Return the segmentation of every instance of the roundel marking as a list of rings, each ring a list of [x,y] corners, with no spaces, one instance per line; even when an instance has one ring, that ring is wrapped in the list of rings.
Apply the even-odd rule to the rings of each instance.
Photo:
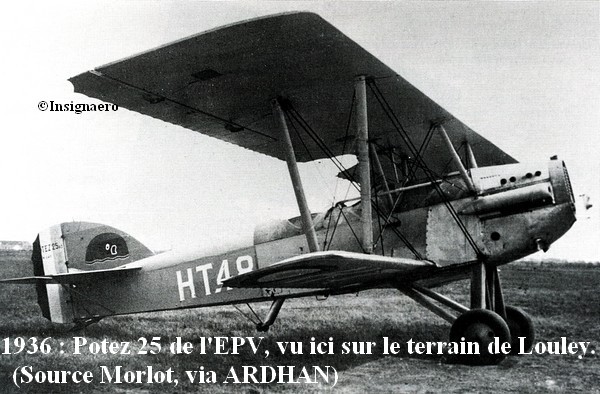
[[[112,260],[123,259],[129,257],[129,252],[126,241],[122,236],[114,233],[103,233],[93,238],[88,245],[85,260],[87,264],[92,264]]]

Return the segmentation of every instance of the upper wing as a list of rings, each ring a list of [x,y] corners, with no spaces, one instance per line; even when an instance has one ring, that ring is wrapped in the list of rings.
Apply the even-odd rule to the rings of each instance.
[[[141,270],[141,267],[118,267],[114,268],[101,270],[81,271],[51,275],[27,277],[4,279],[0,280],[0,283],[15,284],[71,284],[97,282],[109,279],[113,280],[118,278],[122,278],[134,272]]]
[[[284,288],[339,289],[347,287],[377,285],[395,281],[401,275],[405,276],[421,274],[436,267],[432,262],[340,251],[327,251],[325,252],[315,252],[296,256],[270,266],[231,278],[223,282],[224,286],[246,288]]]
[[[515,160],[466,126],[373,56],[317,15],[310,13],[291,13],[257,19],[205,32],[81,74],[70,79],[76,91],[259,152],[282,159],[284,155],[279,146],[279,132],[272,118],[270,100],[279,96],[286,98],[319,137],[314,140],[305,136],[302,140],[292,132],[294,146],[307,146],[296,151],[297,160],[302,162],[350,152],[346,129],[351,112],[355,76],[362,75],[372,77],[415,146],[419,147],[432,123],[445,119],[445,128],[456,147],[468,139],[480,166],[510,163]],[[383,146],[394,146],[409,152],[390,120],[373,94],[368,94],[370,138]],[[427,149],[427,164],[434,172],[445,173],[450,157],[439,136],[434,135]],[[321,139],[328,152],[318,146]]]

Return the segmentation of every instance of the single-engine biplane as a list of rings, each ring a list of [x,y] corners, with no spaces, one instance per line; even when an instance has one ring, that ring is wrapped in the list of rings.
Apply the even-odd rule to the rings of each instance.
[[[108,226],[84,222],[61,223],[38,234],[32,257],[35,276],[3,280],[7,283],[35,283],[42,314],[53,322],[86,325],[108,316],[164,310],[266,301],[273,302],[258,330],[266,330],[272,325],[287,298],[352,293],[373,288],[395,288],[452,324],[449,340],[481,343],[482,355],[464,355],[465,363],[496,363],[504,356],[486,353],[487,345],[496,336],[503,342],[516,342],[524,336],[529,347],[535,339],[531,319],[521,309],[506,305],[496,267],[548,247],[568,230],[575,221],[574,198],[565,164],[556,158],[532,165],[522,164],[480,136],[319,16],[311,13],[287,13],[252,20],[212,30],[71,77],[74,91],[286,161],[301,216],[256,227],[252,244],[240,243],[229,251],[218,244],[193,253],[165,252],[157,255],[128,234]],[[297,163],[329,158],[340,169],[339,176],[351,182],[361,197],[338,202],[325,212],[313,214],[307,204]],[[470,279],[470,306],[465,306],[435,291],[436,287],[460,279]],[[339,156],[356,153],[358,165],[345,169]]]

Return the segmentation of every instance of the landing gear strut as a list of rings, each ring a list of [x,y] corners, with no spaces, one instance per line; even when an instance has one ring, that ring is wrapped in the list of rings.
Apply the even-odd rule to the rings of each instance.
[[[490,350],[488,345],[498,339],[499,344],[511,343],[511,354],[517,354],[520,349],[530,350],[534,343],[535,335],[532,320],[525,312],[518,308],[505,305],[501,285],[496,266],[488,265],[481,262],[472,266],[471,287],[471,302],[470,309],[430,289],[414,285],[410,287],[399,287],[400,291],[438,315],[452,324],[449,338],[451,342],[469,342],[478,344],[479,354],[466,354],[454,355],[451,361],[471,365],[482,365],[497,364],[505,358],[504,354],[494,347]],[[434,300],[456,313],[449,312],[433,302]]]
[[[531,319],[525,312],[518,308],[505,305],[501,285],[496,266],[488,265],[480,262],[473,267],[471,281],[471,310],[458,317],[451,327],[450,340],[455,342],[463,337],[467,340],[479,343],[480,347],[480,354],[478,358],[467,355],[461,356],[459,362],[467,364],[476,364],[480,365],[495,364],[503,360],[505,355],[495,348],[497,354],[489,352],[488,345],[497,337],[500,344],[508,342],[512,345],[510,354],[517,354],[520,347],[520,337],[524,337],[525,348],[530,349],[534,341],[534,327]]]
[[[272,324],[273,324],[286,298],[282,298],[275,300],[272,304],[265,321],[263,322],[259,322],[256,326],[257,331],[262,332],[267,332]]]
[[[482,365],[495,364],[503,360],[505,355],[496,349],[497,354],[489,352],[488,345],[497,337],[500,344],[508,342],[512,345],[510,354],[516,354],[520,348],[520,337],[524,337],[525,348],[530,349],[534,341],[534,327],[531,319],[525,312],[518,308],[505,305],[501,285],[496,266],[488,265],[480,262],[473,267],[471,281],[471,310],[458,317],[451,327],[450,340],[455,342],[463,337],[467,340],[479,343],[480,347],[480,357],[474,357],[465,354],[458,362]]]

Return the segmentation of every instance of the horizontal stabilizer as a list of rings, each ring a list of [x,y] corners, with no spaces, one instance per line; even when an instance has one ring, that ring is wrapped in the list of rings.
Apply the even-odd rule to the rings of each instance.
[[[293,288],[338,289],[351,286],[376,285],[398,280],[403,275],[416,274],[435,267],[432,262],[350,252],[336,251],[328,251],[304,254],[287,259],[273,265],[231,278],[223,282],[223,286],[243,288]]]
[[[30,277],[11,278],[7,279],[0,279],[0,283],[15,284],[49,284],[53,283],[52,278],[48,276],[34,276]]]
[[[109,279],[115,279],[125,277],[136,271],[141,270],[141,267],[117,267],[111,269],[87,271],[81,271],[58,274],[42,276],[38,276],[4,279],[0,280],[0,283],[15,284],[71,284],[95,282],[103,281]]]

